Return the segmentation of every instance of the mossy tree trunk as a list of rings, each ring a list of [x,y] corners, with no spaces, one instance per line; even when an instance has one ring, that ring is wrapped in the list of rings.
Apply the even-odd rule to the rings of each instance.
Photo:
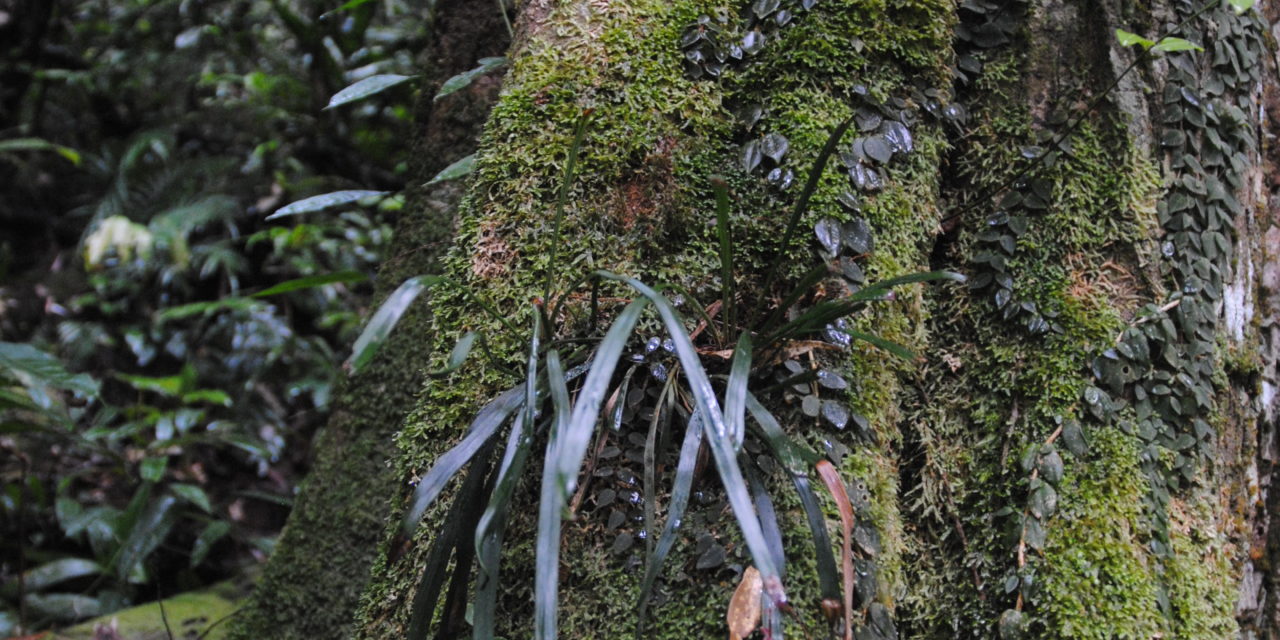
[[[707,305],[722,294],[711,180],[720,175],[731,185],[735,267],[744,320],[767,311],[789,291],[763,282],[799,188],[831,131],[861,109],[863,117],[841,146],[887,134],[882,115],[909,124],[912,150],[885,155],[863,143],[864,162],[826,167],[796,243],[784,250],[783,269],[792,280],[819,260],[811,230],[821,218],[868,226],[876,246],[852,258],[870,281],[938,267],[967,273],[975,286],[908,287],[850,325],[910,347],[920,358],[909,364],[860,345],[810,350],[801,364],[839,371],[849,388],[817,390],[822,399],[848,403],[867,423],[836,430],[784,393],[770,398],[790,434],[836,461],[858,506],[859,611],[891,611],[901,637],[989,637],[1018,610],[1030,638],[1188,638],[1277,637],[1274,559],[1280,559],[1280,532],[1271,530],[1280,326],[1280,228],[1276,227],[1275,67],[1267,4],[1239,16],[1226,6],[1180,3],[861,0],[782,1],[789,23],[772,13],[760,24],[765,46],[714,77],[691,78],[691,51],[715,58],[706,40],[681,38],[702,14],[736,41],[744,36],[738,15],[770,2],[721,5],[693,0],[529,0],[520,5],[510,69],[481,139],[478,161],[438,269],[524,326],[556,254],[561,288],[594,268],[677,286]],[[239,631],[242,637],[286,637],[305,627],[309,637],[403,638],[430,543],[447,510],[447,492],[411,541],[397,538],[397,525],[415,481],[460,436],[474,411],[516,380],[525,343],[455,290],[433,291],[429,313],[410,320],[414,346],[385,365],[402,373],[436,368],[465,330],[484,333],[493,363],[479,356],[452,376],[393,390],[356,378],[351,396],[411,409],[384,450],[370,443],[371,460],[391,459],[387,471],[359,477],[322,467],[284,539]],[[624,453],[592,486],[565,531],[562,548],[560,632],[567,638],[631,634],[644,549],[627,495],[667,502],[629,481],[626,432],[601,442]],[[700,485],[702,499],[660,583],[649,635],[666,638],[720,637],[737,570],[750,561],[709,475]],[[798,502],[770,475],[786,552],[791,635],[827,638],[809,535]],[[344,486],[391,499],[367,515],[382,523],[373,545],[366,525],[346,552],[360,569],[347,576],[294,570],[337,549],[293,532],[301,526],[343,530]],[[502,637],[528,637],[531,618],[533,518],[515,516],[507,535],[499,626]],[[554,205],[575,123],[586,109],[593,111],[559,238],[552,231]],[[1206,51],[1145,55],[1117,43],[1114,27],[1151,35],[1181,24],[1172,34],[1205,46]],[[761,165],[797,176],[791,188],[740,167],[741,148],[776,133],[790,146]],[[590,296],[569,294],[559,339],[584,334]],[[515,513],[535,512],[536,481],[525,478]],[[317,630],[304,606],[340,601]],[[835,277],[801,304],[841,294]],[[621,289],[602,292],[604,315],[614,314]],[[696,561],[709,548],[727,550],[724,563]],[[319,455],[350,455],[332,435]],[[838,540],[839,516],[828,503],[828,528]],[[743,122],[752,105],[763,107],[759,121]],[[425,213],[409,226],[440,224]]]

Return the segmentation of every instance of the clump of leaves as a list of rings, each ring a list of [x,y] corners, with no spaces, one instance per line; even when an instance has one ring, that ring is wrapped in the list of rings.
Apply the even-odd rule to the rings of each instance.
[[[664,290],[631,277],[598,270],[586,279],[595,300],[603,286],[634,296],[601,336],[565,342],[552,324],[568,294],[553,296],[554,266],[548,273],[546,302],[533,306],[523,382],[499,395],[479,411],[459,442],[423,475],[405,512],[402,534],[409,537],[452,479],[470,466],[427,556],[426,567],[413,602],[408,638],[424,638],[439,609],[446,632],[461,632],[471,572],[476,572],[471,603],[472,639],[493,639],[502,546],[515,487],[544,442],[537,522],[534,618],[535,638],[552,640],[557,634],[561,525],[580,505],[584,484],[596,476],[595,461],[624,453],[603,449],[605,435],[639,414],[649,421],[648,435],[638,434],[634,459],[642,468],[645,495],[632,496],[644,508],[642,532],[657,532],[657,460],[668,453],[657,443],[670,441],[666,426],[679,419],[684,425],[663,525],[656,541],[646,534],[641,593],[637,594],[638,632],[642,630],[651,593],[684,522],[700,451],[707,449],[757,575],[734,600],[758,596],[763,624],[780,634],[783,613],[790,608],[785,589],[782,543],[771,500],[758,477],[759,458],[787,471],[804,507],[813,537],[826,613],[834,631],[851,638],[855,624],[873,638],[895,636],[889,611],[855,586],[854,538],[868,554],[879,550],[874,531],[855,525],[855,507],[831,464],[790,437],[779,419],[761,402],[761,394],[815,380],[824,388],[841,391],[849,384],[832,370],[798,371],[777,383],[778,364],[800,342],[836,333],[836,348],[855,338],[909,357],[907,350],[886,340],[846,329],[841,321],[890,297],[893,287],[932,280],[964,278],[948,272],[920,273],[884,280],[799,308],[805,293],[832,272],[825,262],[795,284],[783,303],[752,318],[737,318],[727,191],[723,181],[715,183],[723,287],[714,311],[687,300],[701,326],[694,329]],[[843,581],[832,554],[826,521],[809,481],[816,471],[842,511]],[[828,140],[799,198],[778,253],[784,253],[797,230],[820,174],[850,125],[848,121]],[[873,248],[865,220],[839,229],[839,245],[864,254]],[[641,341],[634,333],[645,312],[655,313],[666,335]],[[724,549],[711,538],[701,548],[698,566],[714,567],[723,562]],[[583,117],[570,149],[561,191],[566,193],[586,125]],[[652,402],[637,388],[635,373],[644,366],[659,383]],[[825,239],[825,224],[819,224],[822,255],[832,260],[844,252]],[[842,428],[849,422],[847,407],[825,410],[833,427]],[[636,536],[623,531],[612,545],[616,554],[629,551]],[[469,333],[466,347],[454,351],[449,367],[458,367],[475,337]],[[596,495],[597,505],[616,502],[618,493],[611,488]],[[374,323],[383,336],[396,312]],[[564,203],[562,197],[554,213],[558,231]],[[621,525],[623,515],[611,515],[611,530]],[[738,601],[733,610],[756,611]],[[590,345],[562,351],[567,343]],[[856,590],[862,607],[853,611]]]

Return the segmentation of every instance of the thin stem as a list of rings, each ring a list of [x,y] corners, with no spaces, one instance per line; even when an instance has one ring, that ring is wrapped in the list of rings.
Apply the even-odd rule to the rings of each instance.
[[[564,210],[575,171],[579,152],[589,119],[592,111],[588,109],[583,111],[577,122],[572,143],[569,152],[555,210],[551,252],[544,290],[543,300],[549,304],[555,280],[560,236]]]
[[[498,11],[502,18],[507,31],[510,37],[514,40],[515,36],[513,26],[507,14],[505,3],[505,0],[496,0]]]

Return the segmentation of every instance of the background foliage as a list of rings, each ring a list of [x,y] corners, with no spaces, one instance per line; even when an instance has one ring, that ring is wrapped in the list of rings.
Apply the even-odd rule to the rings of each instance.
[[[322,421],[370,289],[365,283],[388,244],[399,198],[372,198],[266,222],[267,214],[298,198],[345,188],[399,190],[405,180],[411,89],[409,81],[353,105],[324,109],[338,90],[370,76],[408,72],[428,33],[430,7],[402,0],[321,3],[263,0],[18,1],[0,8],[0,272],[0,637],[101,613],[224,578],[252,555],[265,553],[285,516],[311,433]]]

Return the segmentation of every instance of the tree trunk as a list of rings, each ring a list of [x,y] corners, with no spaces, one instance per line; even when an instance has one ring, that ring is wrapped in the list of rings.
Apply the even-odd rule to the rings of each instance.
[[[741,19],[689,0],[529,0],[522,5],[505,85],[482,135],[477,165],[439,269],[523,328],[558,256],[557,292],[594,268],[679,287],[705,306],[723,295],[712,182],[728,181],[740,325],[772,311],[791,291],[764,276],[776,255],[788,284],[820,260],[812,231],[823,218],[870,229],[875,249],[852,237],[836,267],[865,270],[868,282],[933,268],[964,272],[972,285],[912,285],[850,321],[850,327],[905,345],[920,356],[909,364],[862,343],[807,348],[798,365],[834,371],[850,383],[762,395],[791,435],[836,463],[856,506],[857,637],[890,637],[882,614],[890,612],[901,637],[988,638],[1000,633],[1049,638],[1280,638],[1272,559],[1280,559],[1280,532],[1271,532],[1280,326],[1280,231],[1276,226],[1276,71],[1265,5],[1238,16],[1226,4],[1091,2],[876,2],[783,0],[788,24],[764,1],[734,3],[733,11],[770,13],[758,26],[766,42],[718,72],[709,40],[685,36],[705,11],[725,38],[742,39]],[[382,473],[379,442],[337,416],[329,431],[368,439],[363,471],[323,463],[353,456],[337,435],[320,444],[321,462],[240,628],[242,637],[333,636],[349,632],[350,593],[364,591],[353,619],[357,638],[404,638],[432,540],[450,510],[448,489],[410,541],[396,533],[413,485],[494,395],[518,383],[527,343],[456,290],[438,289],[384,364],[396,377],[353,379],[347,401],[411,409],[402,424],[375,420],[379,435],[395,431],[390,467]],[[659,527],[671,482],[642,487],[642,420],[604,436],[561,544],[559,632],[566,637],[615,637],[633,632],[646,548],[643,501],[656,502]],[[749,557],[712,473],[706,473],[652,604],[650,637],[722,637],[729,600]],[[840,623],[824,617],[811,534],[781,472],[765,476],[785,545],[789,635],[827,638]],[[503,556],[498,635],[527,638],[531,626],[534,520],[537,485],[527,477],[518,489]],[[839,148],[865,155],[832,159],[823,173],[794,243],[782,247],[788,217],[827,137],[853,114],[861,115]],[[489,353],[447,377],[426,381],[407,372],[437,369],[466,330],[485,335]],[[576,120],[593,112],[558,237],[553,215]],[[1122,48],[1115,27],[1148,36],[1162,32],[1204,45],[1204,53]],[[587,336],[594,298],[581,288],[570,294],[557,339]],[[858,416],[840,429],[804,410],[805,395],[849,405]],[[843,295],[835,276],[799,301],[801,307]],[[440,611],[441,638],[466,629],[456,611]],[[828,500],[825,523],[840,556],[841,517]],[[604,288],[598,308],[611,318],[626,292]],[[913,138],[908,152],[898,129],[884,119],[900,120]],[[727,350],[708,329],[699,346]],[[775,164],[795,182],[765,177]],[[361,510],[358,527],[335,514]],[[326,568],[335,553],[351,564]]]

